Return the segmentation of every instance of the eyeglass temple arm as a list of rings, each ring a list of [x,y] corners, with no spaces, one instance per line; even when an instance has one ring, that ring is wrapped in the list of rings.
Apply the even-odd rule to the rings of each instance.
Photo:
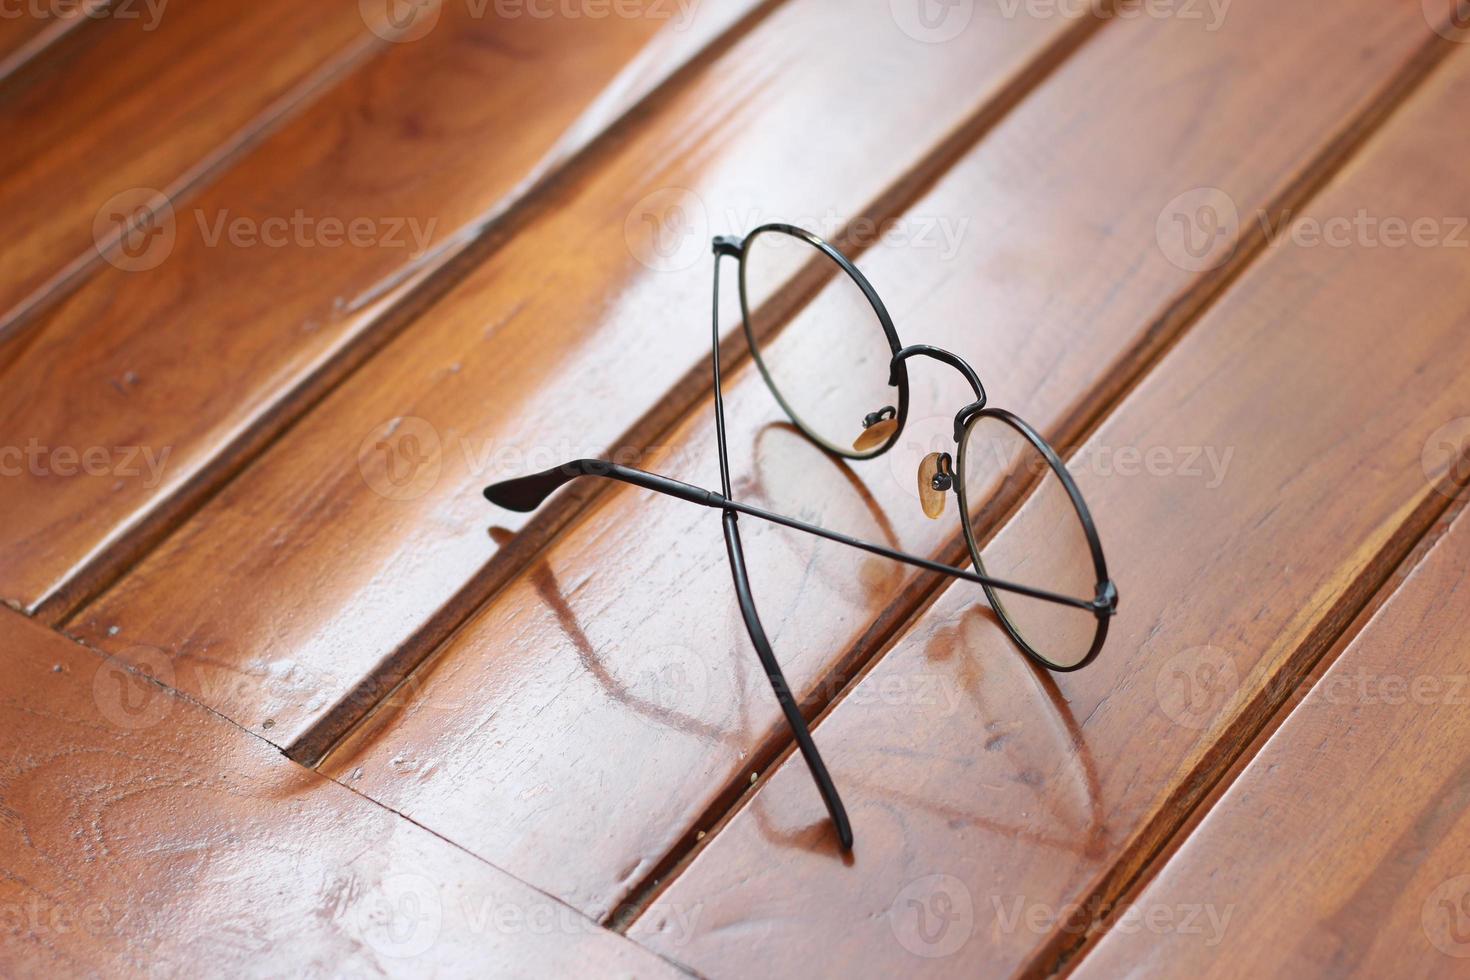
[[[799,749],[807,765],[835,827],[841,849],[845,852],[852,851],[854,839],[850,821],[835,785],[816,745],[809,726],[801,711],[775,655],[755,607],[734,511],[728,509],[723,512],[723,530],[737,598],[752,643]]]
[[[1096,599],[1089,601],[986,576],[868,542],[729,498],[719,493],[649,472],[601,460],[579,459],[539,473],[501,482],[484,489],[484,496],[493,504],[517,512],[531,512],[563,485],[581,476],[596,476],[615,480],[712,508],[736,512],[801,531],[896,561],[1004,591],[1097,613],[1112,614],[1115,592],[1107,582]]]

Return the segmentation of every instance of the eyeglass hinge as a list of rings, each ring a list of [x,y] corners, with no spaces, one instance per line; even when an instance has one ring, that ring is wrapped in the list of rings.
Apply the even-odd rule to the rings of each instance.
[[[715,236],[712,241],[712,248],[715,255],[720,256],[727,255],[739,258],[743,251],[743,239],[732,236]]]
[[[1118,600],[1118,594],[1115,584],[1110,580],[1101,585],[1093,605],[1096,610],[1110,616],[1116,615]]]

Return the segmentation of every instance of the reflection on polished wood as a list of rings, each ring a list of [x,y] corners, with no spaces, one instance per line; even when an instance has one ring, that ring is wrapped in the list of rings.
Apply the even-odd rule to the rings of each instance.
[[[102,16],[71,27],[0,16],[0,200],[10,218],[0,310],[0,599],[0,893],[0,973],[921,976],[1456,972],[1464,794],[1453,706],[1333,700],[1333,678],[1396,671],[1456,675],[1467,535],[1450,499],[1470,480],[1470,251],[1453,216],[1470,214],[1469,153],[1470,37],[1435,0],[1239,0],[1205,15],[1056,15],[1047,4],[855,4],[826,0],[619,4],[602,17],[529,5],[172,0],[158,24]],[[576,457],[607,456],[701,486],[718,486],[709,357],[710,239],[774,220],[810,227],[853,254],[882,296],[905,343],[949,347],[976,367],[990,395],[1063,449],[1096,518],[1123,600],[1102,657],[1081,673],[1052,676],[1021,657],[976,589],[754,519],[741,522],[757,607],[851,813],[857,848],[844,854],[749,645],[713,512],[610,481],[578,480],[529,517],[488,507],[482,486]],[[946,451],[971,386],[941,363],[911,360],[907,425],[886,457],[852,463],[820,451],[787,420],[745,350],[732,260],[717,311],[736,498],[887,546],[963,563],[957,507],[927,520],[915,480],[924,459]],[[762,356],[804,366],[845,444],[879,403],[844,396],[841,338],[785,324],[793,310],[827,310],[830,263],[814,258],[759,297]],[[104,261],[91,236],[101,200],[138,186],[167,192],[175,214],[160,263]],[[1000,567],[1045,568],[1037,507],[983,472],[967,481],[984,547]],[[1237,905],[1219,943],[1127,931],[1111,903],[1138,898],[1153,906]],[[258,231],[296,216],[370,222],[384,240],[213,241],[226,217]],[[148,220],[166,199],[147,195],[117,213]],[[851,356],[887,362],[881,336]]]
[[[0,418],[48,446],[141,446],[160,461],[159,472],[124,480],[96,477],[59,482],[42,474],[23,474],[0,485],[0,503],[16,518],[0,534],[0,593],[53,620],[122,566],[180,512],[211,489],[237,458],[277,433],[303,405],[356,362],[388,318],[388,301],[456,256],[482,224],[515,202],[527,182],[554,169],[626,109],[628,101],[674,71],[744,4],[724,5],[636,57],[662,22],[645,18],[611,20],[482,17],[459,3],[447,5],[428,36],[394,45],[305,110],[176,212],[167,253],[156,268],[107,268],[30,332],[0,381]],[[545,75],[573,67],[578,75],[526,112],[526,100],[543,95]],[[366,237],[342,244],[330,221],[366,223]],[[587,108],[616,79],[609,96]]]
[[[811,934],[842,934],[841,958],[863,969],[949,976],[958,962],[983,975],[1050,971],[1187,814],[1241,743],[1262,724],[1447,501],[1421,467],[1424,442],[1448,420],[1470,415],[1470,391],[1455,382],[1470,351],[1470,251],[1311,247],[1287,241],[1246,274],[1099,427],[1071,462],[1099,525],[1124,598],[1104,653],[1090,668],[1055,681],[1081,732],[1076,752],[1095,759],[1101,801],[1099,840],[1078,833],[1070,850],[1026,838],[1055,832],[1076,784],[1074,754],[1036,751],[1031,740],[1052,725],[1034,675],[996,629],[968,629],[978,597],[952,585],[816,728],[838,786],[848,786],[857,875],[835,860],[801,764],[788,761],[662,893],[629,933],[658,949],[671,949],[666,910],[700,902],[706,914],[695,937],[678,932],[680,959],[699,970],[737,962],[745,972],[799,975],[834,954],[809,942]],[[1304,209],[1298,220],[1323,222],[1356,214],[1470,214],[1470,177],[1446,178],[1443,162],[1470,152],[1470,132],[1439,124],[1470,92],[1470,58],[1460,53],[1397,114],[1354,165]],[[961,661],[980,673],[988,710],[952,712],[881,693],[935,673],[950,679],[959,670],[951,637],[968,628]],[[1104,472],[1102,452],[1121,447],[1230,452],[1214,480],[1176,465],[1131,474]],[[914,917],[936,902],[965,911],[953,957]],[[917,783],[962,811],[944,819],[900,803],[887,788]],[[773,847],[761,822],[808,830],[804,851]],[[1379,326],[1412,306],[1416,327],[1384,345]],[[1002,557],[1031,545],[1003,528],[985,548]],[[986,824],[1000,805],[1013,823],[1002,832]],[[997,722],[1025,735],[992,742]],[[1389,397],[1362,398],[1367,378]],[[799,901],[801,915],[779,913]]]
[[[329,760],[328,772],[589,911],[604,914],[663,874],[667,855],[685,851],[786,743],[787,733],[736,610],[718,528],[706,510],[620,487],[537,557],[538,570],[509,584]],[[930,342],[954,350],[978,366],[996,404],[1012,409],[1062,441],[1077,431],[1073,418],[1119,379],[1131,350],[1157,342],[1210,279],[1170,264],[1153,237],[1158,211],[1175,192],[1154,190],[1168,178],[1187,185],[1228,186],[1244,208],[1265,207],[1310,170],[1312,155],[1336,136],[1423,42],[1421,29],[1401,20],[1376,50],[1376,74],[1364,73],[1357,48],[1326,45],[1340,60],[1272,59],[1266,74],[1250,61],[1265,37],[1294,37],[1322,27],[1314,12],[1261,0],[1218,36],[1173,20],[1111,26],[913,207],[915,214],[971,216],[956,255],[878,243],[860,259],[907,343]],[[737,498],[877,542],[958,560],[963,552],[956,508],[934,523],[923,518],[913,478],[922,455],[952,445],[953,412],[974,398],[960,375],[927,361],[915,361],[908,430],[886,458],[847,466],[792,432],[757,370],[727,371],[726,408]],[[910,613],[926,579],[905,567],[748,520],[742,525],[755,599],[788,678],[809,712],[819,711]],[[706,400],[641,463],[687,482],[711,486],[718,480],[712,407]],[[683,724],[659,724],[615,698],[586,670],[584,647],[539,587],[542,575],[554,577],[607,671],[721,734]],[[1123,90],[1143,51],[1158,57],[1157,90],[1139,88],[1085,128],[1057,127],[1056,119],[1091,90]],[[1266,91],[1293,91],[1321,71],[1334,71],[1335,83],[1312,89],[1320,101],[1289,100],[1296,116],[1254,139],[1250,134]],[[1088,273],[1064,280],[1003,276],[1017,256],[1045,256]],[[1247,140],[1249,153],[1199,129],[1193,107],[1217,90],[1216,112]],[[1342,9],[1341,38],[1359,37],[1382,19],[1378,5],[1362,0]],[[574,864],[561,859],[566,848],[595,834],[599,851]],[[1037,144],[1063,147],[1040,173],[1024,151]],[[846,748],[817,734],[829,763]],[[738,304],[728,297],[725,322],[736,323]],[[1094,508],[1109,547],[1107,514]],[[1056,187],[1078,188],[1058,201]]]
[[[559,189],[524,229],[363,368],[76,621],[75,630],[111,650],[139,641],[171,651],[179,685],[234,719],[283,745],[330,742],[312,728],[357,718],[424,652],[419,635],[467,613],[505,572],[484,529],[493,519],[479,490],[499,477],[639,443],[621,439],[709,350],[709,230],[758,215],[803,213],[814,201],[848,214],[881,196],[929,146],[959,125],[1067,26],[1001,18],[978,38],[984,53],[905,40],[882,5],[857,11],[838,0],[797,0],[779,8],[671,99],[662,102],[577,185]],[[653,239],[647,221],[670,212],[690,220]],[[966,98],[923,102],[923,92],[967,92]],[[850,96],[834,103],[826,86],[841,78]],[[843,43],[807,48],[811,36],[839,36]],[[793,165],[820,145],[822,166]]]

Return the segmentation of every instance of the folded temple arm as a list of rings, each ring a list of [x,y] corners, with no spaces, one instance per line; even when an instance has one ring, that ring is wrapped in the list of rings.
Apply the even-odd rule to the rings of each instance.
[[[740,513],[788,527],[911,565],[1005,591],[1090,611],[1111,614],[1112,610],[1105,594],[1093,600],[1080,599],[993,578],[867,542],[728,498],[718,493],[652,473],[601,460],[579,459],[548,470],[495,484],[485,489],[484,494],[489,501],[506,509],[519,512],[534,511],[555,491],[568,482],[581,476],[595,476],[612,479],[709,507]]]

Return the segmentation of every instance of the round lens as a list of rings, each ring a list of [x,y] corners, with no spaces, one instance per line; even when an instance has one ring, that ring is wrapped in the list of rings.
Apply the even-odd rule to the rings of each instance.
[[[1093,600],[1100,580],[1091,542],[1081,512],[1061,477],[1039,445],[1014,418],[1003,413],[985,412],[973,418],[966,429],[959,456],[963,527],[977,572],[983,575],[1085,601]],[[1095,612],[986,586],[992,606],[1027,652],[1049,666],[1065,669],[1080,665],[1092,651],[1102,624]],[[987,542],[984,536],[1004,514],[1009,514],[1000,533]]]
[[[896,440],[901,408],[899,387],[888,385],[890,361],[897,350],[877,310],[857,280],[829,253],[807,238],[780,230],[762,229],[746,239],[741,267],[741,290],[748,341],[758,365],[776,397],[793,421],[824,448],[849,458],[868,458],[882,452]]]

